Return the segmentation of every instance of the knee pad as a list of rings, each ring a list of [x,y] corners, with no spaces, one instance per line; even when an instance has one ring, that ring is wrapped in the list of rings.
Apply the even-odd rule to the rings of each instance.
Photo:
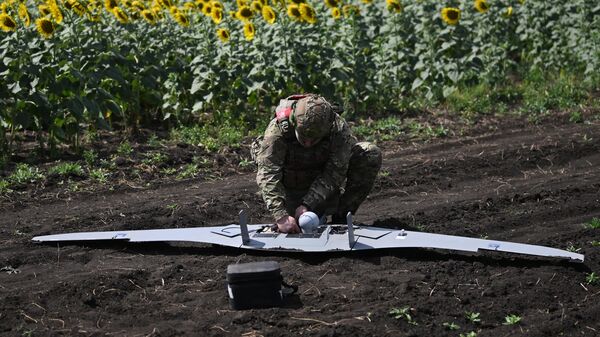
[[[378,146],[369,142],[360,142],[355,144],[355,148],[356,147],[360,153],[359,155],[367,161],[367,166],[377,166],[377,167],[381,166],[382,160],[382,153]]]

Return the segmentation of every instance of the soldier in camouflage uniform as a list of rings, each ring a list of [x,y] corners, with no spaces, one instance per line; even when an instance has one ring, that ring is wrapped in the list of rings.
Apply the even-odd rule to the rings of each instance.
[[[357,141],[344,119],[336,113],[329,102],[317,95],[295,95],[281,101],[276,111],[276,116],[270,123],[266,130],[262,141],[258,140],[253,146],[252,155],[258,166],[257,181],[268,209],[273,215],[280,232],[295,233],[301,232],[296,221],[303,212],[312,211],[320,215],[333,215],[333,223],[345,223],[345,216],[348,211],[355,213],[370,191],[381,166],[382,158],[381,151],[374,144]]]

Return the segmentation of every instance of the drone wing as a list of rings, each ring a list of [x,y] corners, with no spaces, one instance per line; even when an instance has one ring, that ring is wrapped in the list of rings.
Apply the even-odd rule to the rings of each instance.
[[[174,241],[195,242],[220,245],[234,247],[239,247],[243,244],[240,239],[241,233],[240,226],[236,224],[227,226],[215,227],[181,228],[165,229],[140,230],[120,231],[87,232],[37,236],[31,240],[37,242],[87,241],[120,240],[131,242],[167,242]],[[254,232],[265,225],[248,225],[249,232]]]
[[[575,262],[584,262],[584,255],[559,249],[536,245],[465,237],[400,230],[392,231],[381,228],[369,228],[365,229],[356,230],[354,234],[357,238],[352,250],[376,249],[385,248],[427,248],[475,252],[482,250],[488,250],[548,257],[565,258]]]

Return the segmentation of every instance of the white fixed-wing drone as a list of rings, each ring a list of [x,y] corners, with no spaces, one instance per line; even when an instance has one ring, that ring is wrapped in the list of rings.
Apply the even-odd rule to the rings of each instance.
[[[239,224],[209,227],[119,231],[87,232],[38,236],[31,239],[36,242],[92,241],[109,240],[122,240],[130,242],[169,242],[177,241],[207,243],[244,249],[309,252],[351,251],[398,248],[430,248],[474,252],[485,250],[567,259],[573,262],[584,262],[584,255],[559,249],[535,245],[429,233],[381,228],[368,226],[357,226],[353,224],[352,214],[348,212],[346,225],[323,224],[314,213],[306,212],[299,220],[303,233],[297,234],[289,234],[273,231],[271,224],[247,224],[247,214],[242,210],[239,215]]]

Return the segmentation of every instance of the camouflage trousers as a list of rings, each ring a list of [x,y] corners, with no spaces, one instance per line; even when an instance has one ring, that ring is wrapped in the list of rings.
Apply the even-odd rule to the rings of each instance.
[[[313,211],[320,216],[327,215],[332,215],[335,223],[345,223],[345,219],[347,212],[356,213],[359,207],[367,197],[371,190],[382,164],[382,154],[380,149],[374,144],[367,142],[357,142],[352,148],[345,184],[329,198],[324,202],[316,207]],[[287,188],[285,192],[286,209],[289,214],[293,216],[297,207],[301,205],[302,199],[309,190],[296,190]],[[254,160],[256,146],[252,146],[251,154]]]

